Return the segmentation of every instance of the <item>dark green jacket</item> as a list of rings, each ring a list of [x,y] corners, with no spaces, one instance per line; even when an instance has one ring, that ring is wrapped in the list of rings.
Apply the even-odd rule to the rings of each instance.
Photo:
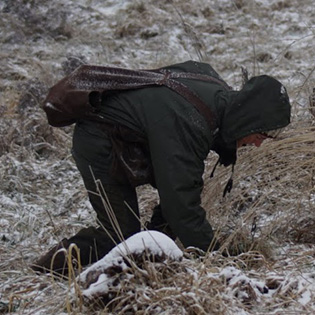
[[[280,128],[290,124],[290,104],[284,87],[276,80],[267,76],[260,76],[250,80],[240,92],[228,91],[218,84],[191,80],[181,80],[186,84],[210,107],[216,117],[218,130],[211,130],[204,118],[195,107],[178,94],[165,87],[152,87],[136,90],[120,91],[109,96],[105,101],[102,111],[102,115],[143,133],[148,141],[158,191],[163,215],[175,233],[185,246],[195,246],[207,251],[213,236],[213,232],[202,207],[200,197],[203,187],[204,162],[210,150],[215,150],[220,156],[220,162],[226,166],[236,162],[236,140],[250,134]],[[188,62],[168,67],[170,70],[202,73],[213,75],[213,69],[206,64],[189,61]]]

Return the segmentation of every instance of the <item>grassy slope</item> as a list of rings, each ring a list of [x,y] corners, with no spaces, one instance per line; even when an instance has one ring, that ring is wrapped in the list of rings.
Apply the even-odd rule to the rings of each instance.
[[[236,89],[242,85],[241,67],[247,68],[250,76],[265,73],[275,76],[287,86],[293,105],[293,123],[278,141],[267,143],[257,150],[245,149],[240,152],[232,193],[224,199],[220,196],[230,170],[219,168],[211,180],[208,175],[215,159],[210,155],[207,163],[203,204],[211,221],[221,237],[231,232],[233,237],[226,242],[242,241],[252,252],[234,259],[223,259],[219,254],[204,261],[187,259],[182,264],[174,266],[175,276],[162,266],[150,267],[159,271],[157,278],[144,279],[138,274],[130,284],[126,283],[114,313],[122,312],[125,305],[152,313],[212,313],[314,312],[314,233],[315,227],[314,156],[314,122],[308,99],[315,84],[313,57],[314,45],[314,17],[311,0],[267,1],[199,1],[132,1],[117,5],[115,1],[102,1],[54,1],[42,1],[39,7],[31,0],[26,6],[22,0],[11,4],[9,0],[0,4],[1,65],[0,82],[0,128],[2,136],[0,140],[0,213],[0,302],[0,314],[9,301],[17,314],[62,314],[71,308],[67,298],[68,283],[54,283],[47,277],[36,277],[28,267],[29,263],[55,242],[94,222],[94,214],[88,203],[82,182],[70,156],[71,138],[71,127],[62,130],[50,128],[38,106],[50,85],[82,62],[137,68],[150,68],[191,59],[207,61]],[[145,186],[139,190],[140,203],[145,219],[156,198],[156,192]],[[230,265],[251,280],[232,283],[223,271]],[[258,280],[267,283],[272,290],[267,294],[260,294],[254,285]],[[75,298],[73,306],[73,313],[80,313],[81,302]],[[135,286],[137,294],[130,294]],[[85,305],[81,313],[88,312]],[[195,271],[190,274],[185,267]]]

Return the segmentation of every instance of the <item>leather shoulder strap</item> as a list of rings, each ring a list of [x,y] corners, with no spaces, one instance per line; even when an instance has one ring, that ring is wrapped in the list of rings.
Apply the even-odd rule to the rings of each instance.
[[[213,77],[196,73],[176,72],[172,72],[165,70],[161,69],[160,72],[164,74],[164,77],[155,84],[164,85],[177,93],[186,99],[189,103],[193,104],[204,117],[208,123],[211,129],[215,133],[217,130],[217,120],[215,115],[211,109],[205,103],[200,97],[185,84],[174,79],[180,78],[198,80],[220,84],[222,86],[226,89],[231,89],[224,81]]]

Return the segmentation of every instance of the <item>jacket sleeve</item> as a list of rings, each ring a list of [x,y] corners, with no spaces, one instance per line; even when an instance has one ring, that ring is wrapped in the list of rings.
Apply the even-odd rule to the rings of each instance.
[[[181,120],[175,117],[166,117],[151,128],[148,134],[150,147],[150,151],[156,183],[160,198],[162,213],[168,223],[185,247],[192,246],[197,247],[205,251],[209,248],[213,240],[213,231],[209,223],[206,218],[206,214],[204,210],[201,206],[201,194],[203,187],[204,160],[209,152],[207,143],[205,141],[196,130],[191,130],[190,124],[183,125]]]

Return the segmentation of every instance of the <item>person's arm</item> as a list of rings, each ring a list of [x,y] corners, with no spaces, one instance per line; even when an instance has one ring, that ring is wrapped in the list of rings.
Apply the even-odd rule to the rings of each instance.
[[[213,241],[213,231],[209,223],[206,218],[206,214],[204,210],[201,206],[201,200],[200,196],[203,188],[203,182],[202,177],[204,170],[204,160],[207,154],[207,144],[203,138],[182,126],[181,123],[176,124],[176,118],[170,119],[169,117],[160,122],[155,127],[150,129],[149,136],[150,149],[156,183],[160,198],[162,214],[185,247],[194,246],[206,251]]]

